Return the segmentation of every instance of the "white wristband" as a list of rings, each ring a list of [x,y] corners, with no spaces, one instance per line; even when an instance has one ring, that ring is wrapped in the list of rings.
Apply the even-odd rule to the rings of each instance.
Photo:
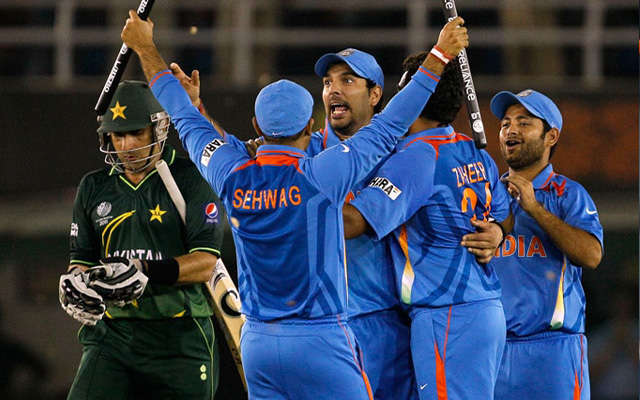
[[[452,58],[442,51],[436,46],[435,46],[431,49],[430,54],[434,55],[442,64],[446,66],[450,61]]]

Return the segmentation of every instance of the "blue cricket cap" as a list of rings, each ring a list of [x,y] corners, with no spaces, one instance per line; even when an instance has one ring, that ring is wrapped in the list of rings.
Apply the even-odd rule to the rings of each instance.
[[[309,121],[312,115],[313,107],[313,99],[310,93],[303,87],[289,80],[283,79],[265,86],[258,95],[255,102],[255,115],[257,120],[257,124],[265,135],[273,138],[292,136],[302,131]]]
[[[560,132],[562,128],[562,116],[560,111],[553,101],[548,97],[541,93],[530,89],[528,89],[516,94],[506,91],[500,92],[494,96],[491,102],[491,110],[494,115],[500,119],[503,118],[508,107],[514,104],[519,103],[523,105],[528,111],[536,117],[545,121],[553,128],[557,128]]]
[[[315,65],[314,71],[319,77],[324,77],[331,65],[338,63],[345,63],[360,77],[371,80],[376,84],[384,88],[384,76],[381,68],[374,57],[367,53],[353,48],[349,48],[336,53],[328,53],[319,58]]]

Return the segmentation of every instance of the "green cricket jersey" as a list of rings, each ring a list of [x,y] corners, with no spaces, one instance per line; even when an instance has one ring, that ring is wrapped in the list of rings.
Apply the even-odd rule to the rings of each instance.
[[[176,156],[176,151],[167,145],[161,157],[167,162],[186,203],[186,229],[160,177],[155,169],[135,186],[113,168],[95,171],[86,175],[80,183],[75,200],[70,237],[70,263],[93,266],[99,263],[99,259],[114,256],[147,260],[159,260],[175,257],[196,251],[207,251],[219,257],[223,234],[222,213],[219,200],[190,160]],[[206,289],[203,284],[176,286],[148,284],[142,296],[134,302],[123,307],[108,307],[105,318],[125,318],[158,319],[187,316],[199,317],[210,316],[213,312],[205,293]]]

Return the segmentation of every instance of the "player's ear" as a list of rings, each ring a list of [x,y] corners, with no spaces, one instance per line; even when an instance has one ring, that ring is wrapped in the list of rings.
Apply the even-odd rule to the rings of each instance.
[[[556,128],[552,128],[546,133],[545,138],[546,144],[550,147],[554,146],[558,142],[560,134],[560,131]]]
[[[256,117],[254,116],[252,120],[252,122],[254,129],[258,135],[258,136],[263,137],[264,137],[264,134],[258,125]]]
[[[305,136],[308,135],[310,136],[313,132],[313,128],[314,120],[313,118],[310,118],[307,124],[304,129],[304,134]]]
[[[377,85],[370,89],[370,105],[373,109],[381,100],[383,92],[381,86]]]

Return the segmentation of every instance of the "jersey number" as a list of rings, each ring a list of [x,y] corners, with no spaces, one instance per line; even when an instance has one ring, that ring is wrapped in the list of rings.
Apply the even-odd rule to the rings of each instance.
[[[461,204],[461,208],[462,212],[466,214],[470,209],[473,214],[470,220],[476,220],[477,216],[475,210],[478,200],[478,196],[476,192],[471,188],[465,188],[463,192]],[[485,221],[488,217],[490,212],[492,196],[490,188],[490,184],[488,181],[485,185],[486,202],[484,205],[485,211],[482,215]]]

